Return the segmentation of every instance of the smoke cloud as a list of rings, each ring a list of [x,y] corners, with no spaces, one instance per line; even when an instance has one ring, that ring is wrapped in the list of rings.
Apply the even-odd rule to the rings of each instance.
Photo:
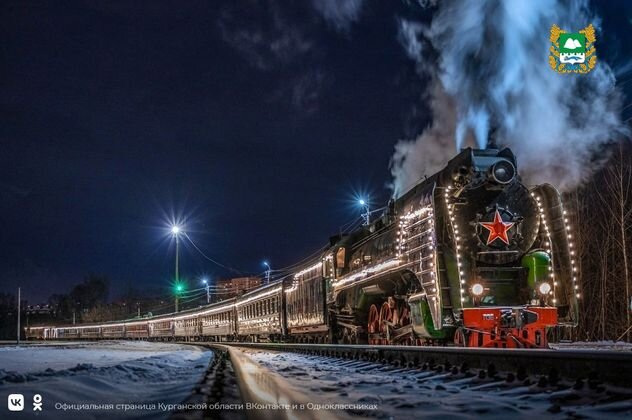
[[[312,4],[315,10],[323,16],[327,22],[331,23],[337,30],[342,31],[348,30],[351,24],[359,19],[364,0],[313,0]]]
[[[530,184],[550,182],[562,189],[569,189],[581,183],[604,160],[598,157],[604,145],[626,133],[620,118],[622,98],[615,86],[615,77],[610,67],[599,55],[596,67],[588,74],[558,74],[548,66],[549,31],[553,23],[568,31],[576,32],[592,23],[600,36],[600,20],[589,12],[586,0],[554,1],[465,1],[446,0],[438,3],[436,14],[429,26],[407,20],[399,21],[399,39],[406,52],[417,64],[417,73],[430,80],[428,91],[432,124],[414,140],[402,140],[396,144],[391,166],[394,193],[399,196],[425,175],[430,175],[443,166],[472,136],[478,147],[485,148],[490,128],[496,129],[494,136],[498,146],[509,146],[516,153],[523,180]]]

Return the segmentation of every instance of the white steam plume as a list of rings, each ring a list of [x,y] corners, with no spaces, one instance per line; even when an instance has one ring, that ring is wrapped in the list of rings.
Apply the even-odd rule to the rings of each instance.
[[[316,11],[322,15],[329,23],[333,24],[336,29],[340,31],[344,31],[348,30],[351,24],[359,19],[364,0],[312,0],[312,4]]]
[[[611,69],[598,54],[597,66],[588,74],[558,74],[548,66],[549,31],[553,23],[568,31],[576,32],[592,23],[600,36],[600,21],[590,13],[586,0],[556,1],[552,0],[460,1],[448,0],[439,2],[437,13],[429,26],[405,20],[400,21],[400,39],[409,56],[416,60],[418,71],[431,79],[429,91],[433,123],[415,141],[401,141],[396,145],[391,167],[394,191],[397,196],[416,183],[424,175],[430,175],[446,163],[465,142],[466,135],[473,134],[479,147],[485,148],[490,127],[496,128],[496,141],[501,146],[510,146],[517,156],[520,172],[527,183],[551,182],[563,189],[571,188],[584,180],[601,160],[595,157],[605,144],[625,133],[620,117],[621,95],[615,87],[615,78]],[[427,49],[439,57],[428,59]]]

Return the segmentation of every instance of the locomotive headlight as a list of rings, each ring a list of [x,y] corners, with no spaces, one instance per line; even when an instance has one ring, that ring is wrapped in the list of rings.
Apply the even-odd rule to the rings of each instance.
[[[512,163],[506,160],[501,160],[494,164],[491,168],[491,178],[496,182],[500,184],[506,184],[510,182],[515,178],[516,172],[515,168]]]
[[[475,296],[479,296],[483,294],[484,290],[484,286],[479,283],[476,283],[471,287],[471,291]]]
[[[543,295],[547,295],[551,290],[551,286],[548,282],[544,282],[540,284],[538,288],[539,292]]]

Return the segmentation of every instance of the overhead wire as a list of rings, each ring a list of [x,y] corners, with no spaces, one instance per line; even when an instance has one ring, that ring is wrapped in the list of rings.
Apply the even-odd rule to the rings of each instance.
[[[241,275],[245,274],[244,273],[244,272],[229,266],[221,263],[206,255],[192,240],[186,232],[183,232],[183,234],[189,241],[193,246],[204,258],[217,265],[221,267]]]

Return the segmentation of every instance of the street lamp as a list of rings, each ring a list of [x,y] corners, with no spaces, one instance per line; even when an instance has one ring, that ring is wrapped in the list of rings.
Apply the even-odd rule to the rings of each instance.
[[[206,278],[202,278],[202,283],[205,285],[207,298],[207,304],[211,303],[210,302],[210,286],[208,283],[208,279]]]
[[[360,215],[364,219],[363,226],[368,226],[370,223],[370,209],[368,201],[367,201],[363,199],[358,199],[358,204],[362,207],[364,212]]]
[[[179,300],[179,293],[182,289],[182,286],[179,281],[179,235],[181,232],[181,227],[177,225],[173,225],[171,228],[171,232],[175,239],[176,243],[175,266],[175,282],[176,286],[175,303],[175,312],[178,312]]]
[[[270,276],[271,268],[268,262],[264,260],[263,265],[267,267],[266,274],[266,284],[269,284],[270,280]]]

